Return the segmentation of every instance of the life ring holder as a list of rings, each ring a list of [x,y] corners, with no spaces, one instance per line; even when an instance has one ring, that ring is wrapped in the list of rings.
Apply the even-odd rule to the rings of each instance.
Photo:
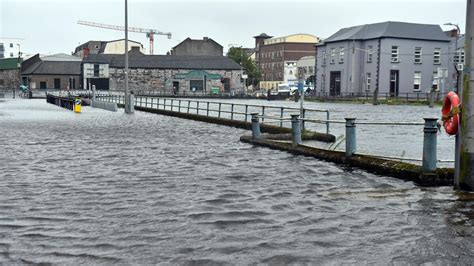
[[[452,135],[457,134],[459,126],[460,116],[461,111],[460,106],[460,100],[458,95],[454,92],[449,92],[446,96],[443,102],[443,106],[441,111],[442,115],[443,126],[447,134]]]

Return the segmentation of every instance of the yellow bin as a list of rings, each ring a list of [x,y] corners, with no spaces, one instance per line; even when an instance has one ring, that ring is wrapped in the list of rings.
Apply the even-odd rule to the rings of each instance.
[[[77,113],[81,113],[81,100],[80,98],[76,98],[74,102],[74,112]]]

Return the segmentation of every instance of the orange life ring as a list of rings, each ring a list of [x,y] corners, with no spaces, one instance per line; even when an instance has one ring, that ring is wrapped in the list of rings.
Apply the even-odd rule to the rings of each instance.
[[[458,95],[454,92],[449,92],[444,99],[443,106],[441,111],[442,115],[443,125],[447,134],[451,135],[455,135],[458,131],[459,121],[459,114],[460,100]]]

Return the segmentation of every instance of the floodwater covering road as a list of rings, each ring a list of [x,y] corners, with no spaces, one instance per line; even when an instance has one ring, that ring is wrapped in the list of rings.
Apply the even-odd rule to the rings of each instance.
[[[79,114],[48,104],[43,100],[4,100],[0,104],[0,263],[135,264],[273,264],[375,263],[380,264],[431,263],[440,264],[468,264],[474,262],[474,202],[471,194],[454,192],[450,187],[420,188],[412,183],[344,167],[310,158],[250,145],[239,141],[239,136],[247,132],[234,128],[140,112],[128,115],[83,107],[83,113]]]

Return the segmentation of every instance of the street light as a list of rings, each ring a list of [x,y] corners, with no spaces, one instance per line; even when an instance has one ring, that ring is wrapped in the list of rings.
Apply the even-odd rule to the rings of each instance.
[[[457,27],[456,28],[457,32],[456,34],[455,49],[455,56],[456,54],[458,59],[457,63],[461,62],[460,61],[460,55],[458,52],[458,42],[459,36],[461,32],[459,27],[458,24],[450,23],[445,23],[444,25]],[[456,91],[454,92],[458,93],[459,91],[459,70],[457,69],[457,65],[455,65],[456,73]]]

